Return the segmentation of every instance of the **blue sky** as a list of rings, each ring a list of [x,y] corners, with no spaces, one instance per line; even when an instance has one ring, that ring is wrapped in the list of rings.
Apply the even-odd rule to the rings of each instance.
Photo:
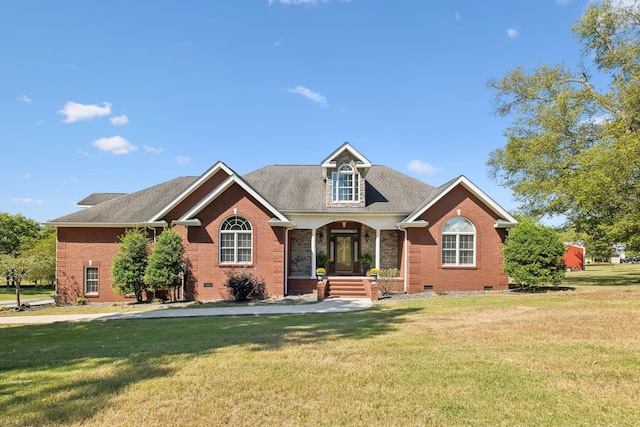
[[[508,191],[489,179],[486,163],[491,151],[506,144],[502,133],[510,120],[492,115],[492,94],[486,82],[518,66],[532,68],[541,63],[579,63],[580,47],[569,30],[586,9],[587,0],[428,0],[341,0],[93,1],[25,1],[3,2],[0,15],[0,113],[0,139],[0,210],[44,222],[78,210],[74,204],[92,192],[133,192],[179,176],[199,176],[219,159],[241,175],[268,164],[318,164],[346,140],[375,164],[383,164],[436,186],[463,173],[509,211],[517,207]]]

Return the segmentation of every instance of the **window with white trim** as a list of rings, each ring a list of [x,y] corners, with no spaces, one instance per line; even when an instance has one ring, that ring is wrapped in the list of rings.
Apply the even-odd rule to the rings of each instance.
[[[447,221],[443,227],[442,236],[442,264],[449,266],[471,266],[475,265],[475,228],[472,222],[463,217],[456,217]]]
[[[98,294],[99,290],[98,273],[98,267],[85,266],[84,274],[84,294]]]
[[[233,216],[226,219],[222,224],[220,228],[220,264],[250,264],[252,261],[252,229],[251,225],[245,218],[238,216]]]
[[[344,164],[339,167],[337,171],[332,173],[333,191],[333,202],[355,202],[359,201],[360,177],[359,173],[353,167],[348,164]]]

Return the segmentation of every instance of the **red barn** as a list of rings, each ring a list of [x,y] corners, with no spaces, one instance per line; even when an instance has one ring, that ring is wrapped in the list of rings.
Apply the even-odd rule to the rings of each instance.
[[[585,248],[582,246],[577,244],[565,243],[567,250],[564,256],[564,260],[566,267],[574,271],[579,270],[585,270]]]

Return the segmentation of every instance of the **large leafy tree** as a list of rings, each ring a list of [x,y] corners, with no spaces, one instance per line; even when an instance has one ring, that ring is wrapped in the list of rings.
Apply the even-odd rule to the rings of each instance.
[[[145,288],[143,278],[147,264],[149,239],[142,229],[136,228],[125,231],[124,235],[120,236],[120,241],[118,244],[118,251],[114,257],[111,268],[111,283],[116,293],[123,294],[128,294],[133,293],[136,297],[138,303],[142,302],[142,295]]]
[[[144,282],[150,290],[174,290],[182,284],[184,270],[182,257],[184,252],[183,239],[174,229],[167,228],[157,237],[146,268],[144,278]]]
[[[545,283],[557,286],[564,277],[565,268],[563,259],[566,249],[557,232],[550,228],[539,225],[529,220],[523,220],[509,231],[503,249],[504,260],[503,265],[505,271],[518,286],[525,289],[531,289]]]
[[[5,212],[0,212],[0,254],[6,254],[16,256],[20,254],[21,250],[32,245],[35,240],[39,237],[41,227],[39,223],[20,214],[12,215]]]
[[[23,255],[33,257],[37,262],[30,271],[28,277],[31,281],[37,284],[40,281],[49,284],[53,284],[55,279],[56,259],[56,232],[54,228],[48,227],[44,227],[38,238],[30,248],[24,250]]]
[[[532,70],[514,69],[501,78],[489,80],[496,96],[496,112],[500,115],[513,117],[513,123],[505,130],[506,146],[493,152],[488,162],[493,176],[502,184],[511,188],[526,212],[538,215],[565,215],[578,231],[599,229],[608,235],[610,241],[629,241],[629,236],[640,234],[640,1],[603,0],[599,3],[592,3],[582,17],[573,27],[573,32],[583,46],[584,62],[574,67],[564,64],[539,66]]]
[[[22,309],[20,292],[22,280],[27,277],[31,270],[37,266],[39,261],[34,255],[16,257],[8,254],[0,254],[0,270],[9,277],[11,278],[15,286],[16,300],[16,307],[19,311]]]

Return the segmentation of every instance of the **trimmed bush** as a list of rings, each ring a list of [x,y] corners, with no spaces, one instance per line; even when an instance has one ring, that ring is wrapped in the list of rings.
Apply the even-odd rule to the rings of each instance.
[[[234,270],[227,273],[227,280],[224,285],[230,292],[236,301],[247,301],[253,298],[261,298],[265,296],[265,287],[264,280],[259,279],[254,273],[244,270]]]
[[[399,270],[396,268],[391,268],[389,269],[380,269],[378,274],[379,274],[377,281],[380,288],[380,292],[384,295],[388,295],[393,294],[396,283],[396,279],[399,274]]]

